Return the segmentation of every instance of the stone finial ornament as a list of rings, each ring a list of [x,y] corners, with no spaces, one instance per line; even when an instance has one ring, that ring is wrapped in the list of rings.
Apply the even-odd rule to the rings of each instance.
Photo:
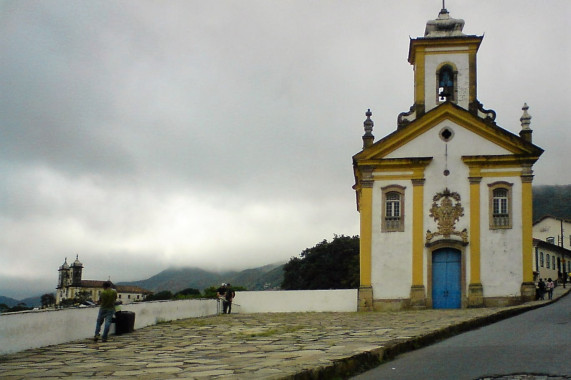
[[[526,111],[530,108],[529,107],[525,102],[522,108],[523,112],[524,110],[523,114],[520,119],[522,130],[531,130],[530,126],[531,122],[531,115]]]
[[[368,111],[364,114],[368,117],[367,118],[364,122],[364,127],[365,133],[362,138],[363,140],[363,148],[366,148],[372,145],[374,140],[374,136],[372,133],[374,123],[371,119],[372,113],[369,108]]]

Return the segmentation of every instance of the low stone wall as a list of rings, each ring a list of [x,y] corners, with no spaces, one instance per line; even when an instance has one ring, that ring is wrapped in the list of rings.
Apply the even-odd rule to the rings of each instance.
[[[10,313],[0,315],[0,354],[17,352],[27,349],[41,347],[93,337],[99,308],[95,307]],[[142,328],[159,322],[212,315],[217,313],[217,300],[181,300],[179,301],[162,301],[135,303],[122,306],[122,311],[131,311],[135,313],[135,328]],[[115,324],[112,324],[111,333],[114,333]]]
[[[89,338],[93,336],[99,307],[79,308],[8,313],[0,315],[0,354],[14,353],[28,349],[41,347]],[[357,312],[357,289],[343,290],[258,291],[237,292],[232,311],[234,313],[294,312]],[[200,299],[197,300],[161,301],[134,303],[121,306],[123,311],[131,311],[135,313],[135,328],[137,329],[163,322],[181,319],[201,317],[217,314],[219,305],[215,299]],[[113,323],[110,334],[114,333],[115,326]]]

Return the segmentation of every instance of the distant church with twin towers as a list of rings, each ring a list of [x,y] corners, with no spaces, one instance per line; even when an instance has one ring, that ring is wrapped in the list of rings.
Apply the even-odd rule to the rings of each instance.
[[[85,295],[88,294],[88,298],[94,302],[99,302],[103,284],[105,280],[82,280],[83,265],[79,260],[76,254],[76,259],[71,265],[67,263],[67,257],[58,270],[58,284],[56,290],[56,305],[60,305],[65,300],[73,300],[81,293]],[[136,286],[114,285],[114,287],[117,291],[118,295],[118,300],[125,304],[143,300],[146,295],[152,293],[149,291]]]

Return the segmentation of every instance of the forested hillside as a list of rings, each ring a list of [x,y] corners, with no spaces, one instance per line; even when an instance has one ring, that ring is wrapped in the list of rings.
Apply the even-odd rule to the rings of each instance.
[[[533,219],[535,221],[546,215],[549,215],[561,218],[571,219],[571,185],[542,185],[533,187]]]
[[[117,284],[138,286],[151,291],[155,292],[167,290],[174,293],[187,288],[191,288],[198,289],[202,291],[209,287],[218,286],[223,282],[230,283],[234,286],[240,286],[250,290],[260,290],[276,288],[280,286],[283,279],[283,264],[272,264],[242,271],[216,272],[212,272],[197,268],[169,268],[148,279],[144,280],[129,282],[122,282]]]

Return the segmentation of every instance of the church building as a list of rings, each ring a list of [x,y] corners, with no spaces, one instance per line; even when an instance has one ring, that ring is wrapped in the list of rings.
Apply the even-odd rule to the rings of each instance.
[[[103,280],[82,280],[83,265],[76,255],[76,259],[70,266],[67,262],[67,257],[58,270],[59,274],[56,292],[56,305],[61,305],[62,301],[67,300],[74,300],[78,296],[82,295],[87,296],[87,300],[95,303],[99,301],[101,293],[103,289]],[[117,300],[125,304],[144,300],[144,297],[152,292],[136,286],[120,285],[113,285],[117,292]]]
[[[515,304],[534,298],[532,218],[532,167],[544,151],[532,143],[528,106],[524,104],[519,135],[509,132],[495,123],[495,111],[484,109],[477,97],[477,55],[483,36],[463,34],[464,20],[450,18],[448,10],[442,9],[436,19],[427,22],[424,36],[410,40],[408,59],[414,70],[414,103],[409,111],[399,114],[395,131],[377,141],[373,135],[372,113],[368,110],[364,124],[363,149],[353,156],[357,208],[360,214],[360,271],[359,310],[396,310],[406,308],[460,308]]]

